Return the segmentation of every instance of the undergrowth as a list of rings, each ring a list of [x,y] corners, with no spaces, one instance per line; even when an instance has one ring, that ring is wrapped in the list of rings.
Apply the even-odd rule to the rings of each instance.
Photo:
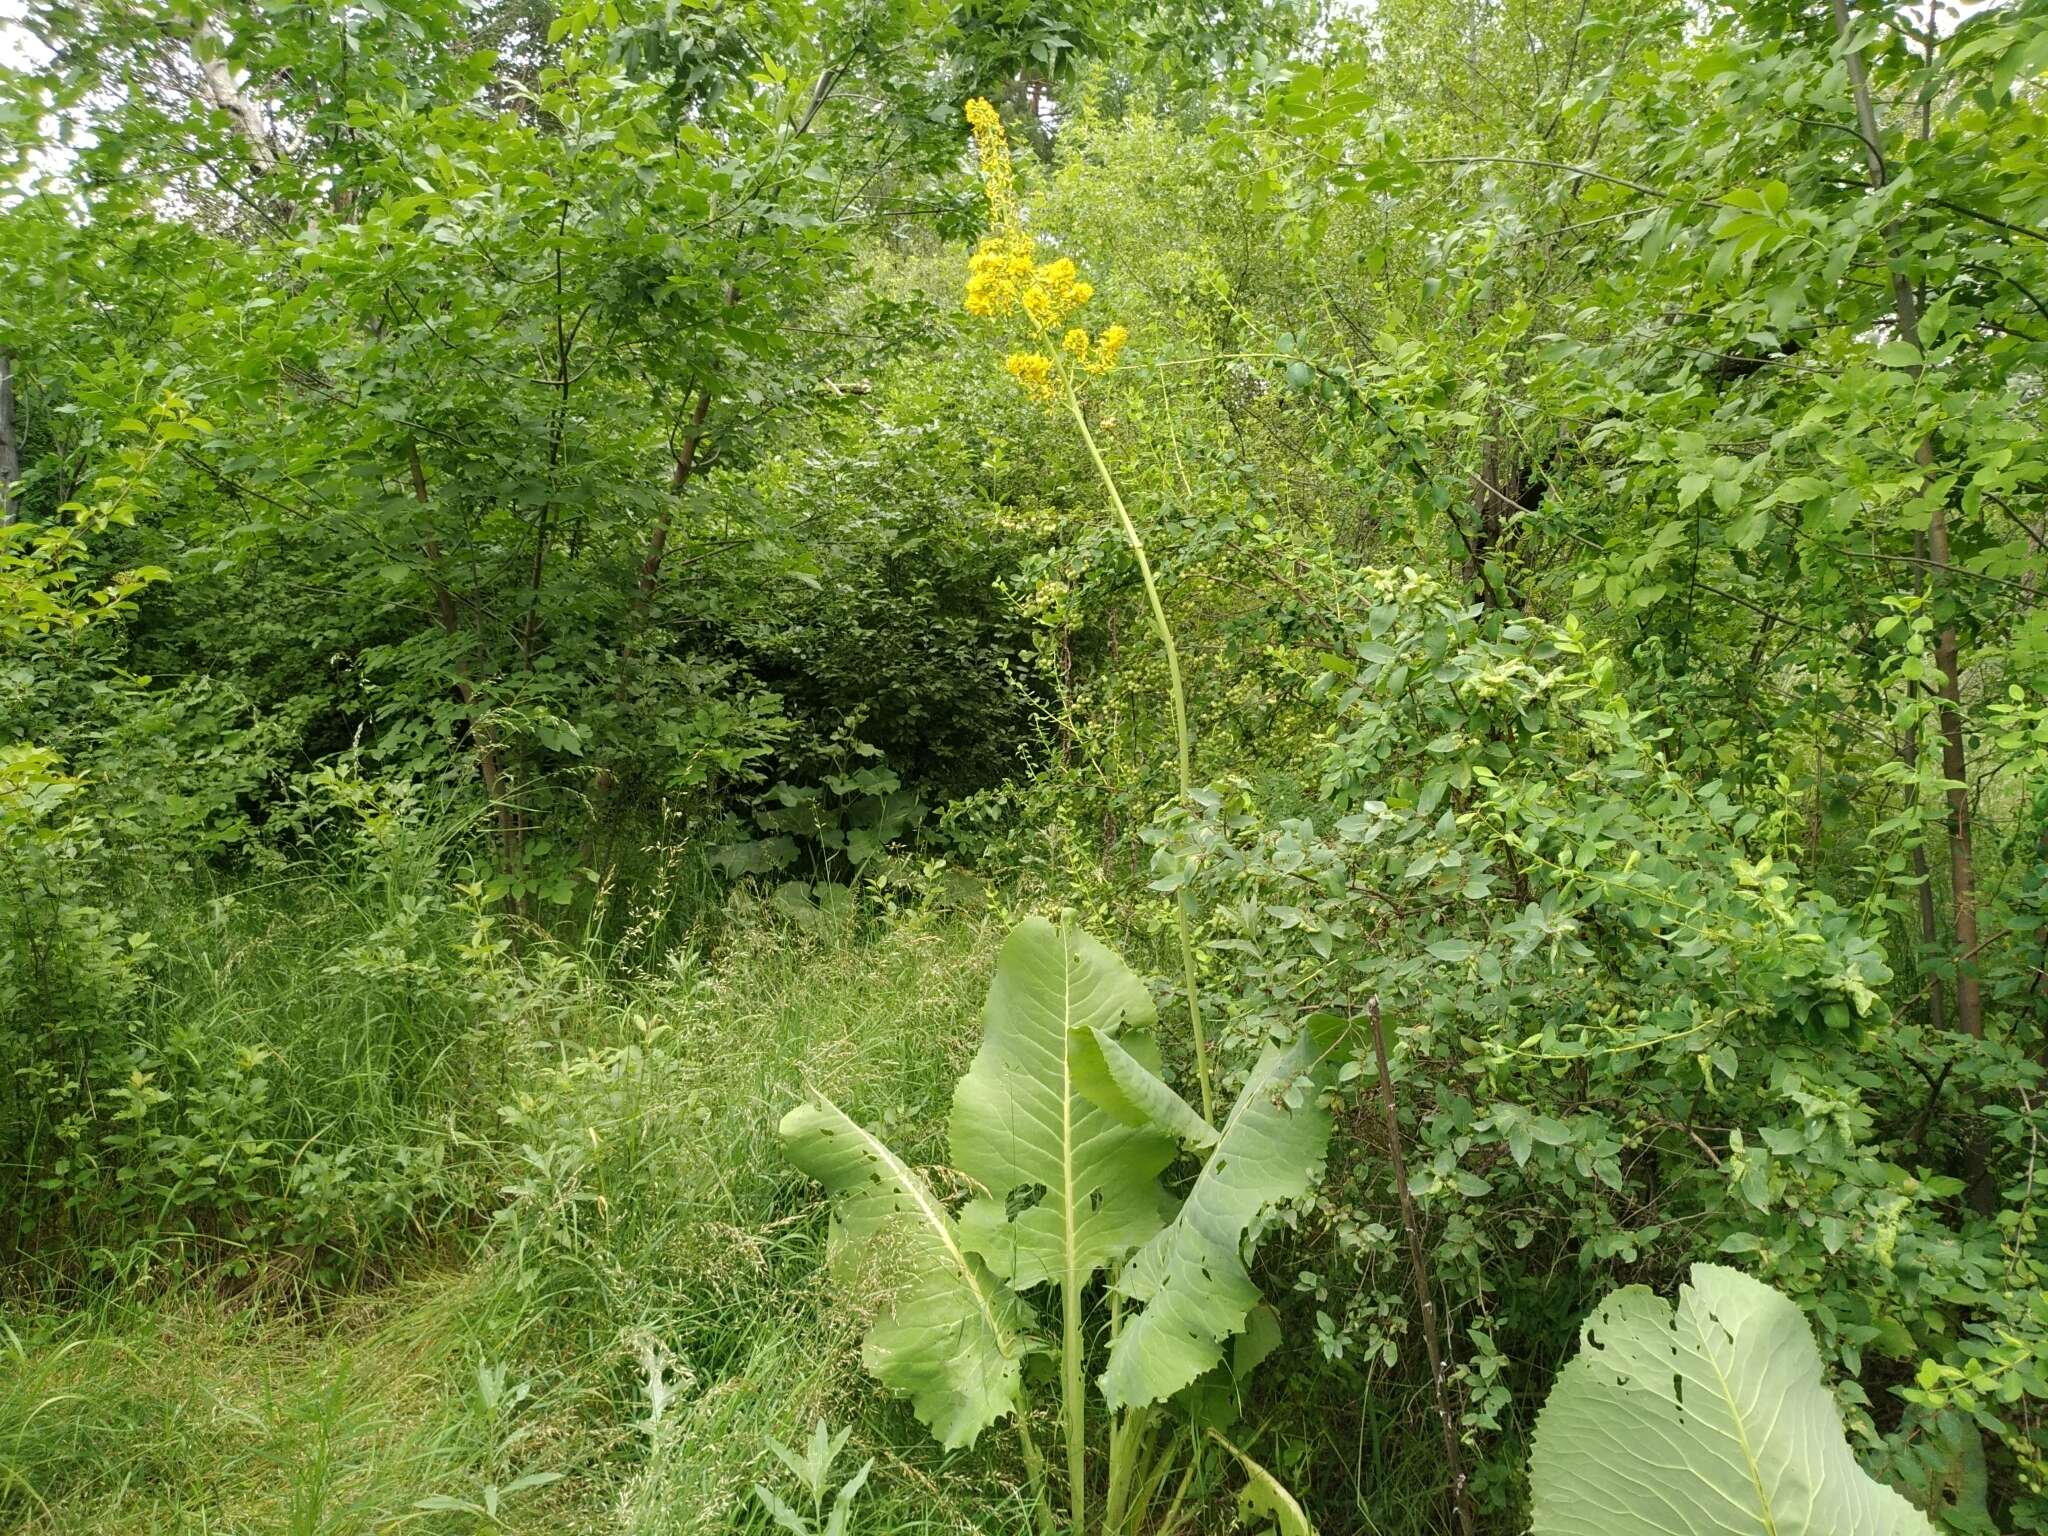
[[[342,1271],[303,1254],[237,1258],[230,1227],[102,1273],[13,1272],[0,1341],[0,1519],[26,1532],[483,1530],[684,1533],[762,1528],[751,1485],[779,1479],[769,1439],[797,1442],[817,1417],[851,1426],[855,1453],[877,1458],[859,1529],[960,1532],[1014,1528],[1013,1478],[940,1457],[905,1411],[877,1403],[858,1385],[857,1324],[815,1281],[826,1233],[820,1206],[780,1155],[771,1111],[810,1082],[843,1098],[922,1160],[936,1160],[949,1086],[966,1061],[994,930],[971,915],[908,914],[884,925],[807,932],[759,910],[728,914],[714,944],[681,945],[637,975],[608,974],[600,958],[537,946],[472,948],[458,971],[384,965],[374,985],[331,957],[376,950],[390,913],[365,910],[347,889],[317,882],[191,905],[192,925],[164,924],[165,984],[138,1032],[263,1057],[268,1078],[253,1139],[308,1144],[388,1170],[430,1164],[391,1227]]]

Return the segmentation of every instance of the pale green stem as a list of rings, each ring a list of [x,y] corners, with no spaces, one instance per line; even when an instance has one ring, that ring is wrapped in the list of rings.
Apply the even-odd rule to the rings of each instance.
[[[1175,1437],[1169,1435],[1147,1449],[1143,1472],[1137,1478],[1136,1493],[1130,1498],[1128,1524],[1134,1532],[1147,1529],[1148,1517],[1168,1474],[1172,1469]]]
[[[1189,1463],[1176,1487],[1165,1514],[1158,1527],[1159,1536],[1172,1536],[1180,1524],[1180,1512],[1187,1492],[1199,1464],[1199,1442],[1192,1451]]]
[[[1113,1409],[1109,1414],[1110,1425],[1108,1478],[1102,1527],[1105,1536],[1114,1536],[1119,1529],[1124,1493],[1125,1463],[1123,1437],[1129,1417],[1128,1411],[1121,1420]],[[1122,1295],[1118,1287],[1120,1272],[1113,1264],[1108,1274],[1106,1287],[1110,1306],[1108,1346],[1113,1353],[1120,1332]]]
[[[1145,546],[1080,407],[1078,396],[1062,365],[1065,400],[1104,487],[1138,566],[1155,630],[1162,645],[1168,673],[1171,710],[1176,734],[1179,787],[1184,806],[1192,804],[1191,744],[1179,656]],[[1193,935],[1184,900],[1176,892],[1173,902],[1203,1115],[1213,1124],[1215,1119],[1210,1064],[1200,1006]]]
[[[1062,1371],[1073,1536],[1085,1536],[1086,1515],[1085,1376],[1082,1349],[1081,1281],[1075,1267],[1070,1243],[1066,1282],[1062,1289],[1063,1329]]]
[[[1047,1498],[1045,1465],[1028,1427],[1029,1403],[1019,1405],[1014,1421],[1032,1490],[1033,1516],[1036,1529],[1043,1533],[1050,1532],[1054,1526]]]
[[[1119,1420],[1113,1421],[1110,1442],[1109,1479],[1103,1526],[1106,1536],[1118,1536],[1127,1528],[1131,1494],[1139,1482],[1144,1465],[1143,1454],[1150,1425],[1150,1408],[1139,1407],[1126,1410]]]

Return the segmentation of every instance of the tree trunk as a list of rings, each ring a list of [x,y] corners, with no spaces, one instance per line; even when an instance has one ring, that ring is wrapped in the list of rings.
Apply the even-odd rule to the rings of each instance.
[[[1979,945],[1967,752],[1961,706],[1959,637],[1952,614],[1943,622],[1937,636],[1935,658],[1939,677],[1937,716],[1948,809],[1947,826],[1954,938],[1958,958],[1954,989],[1956,1027],[1974,1038],[1983,1036],[1981,988],[1972,966]],[[1860,48],[1845,53],[1871,188],[1877,192],[1888,181],[1866,70]],[[1931,436],[1918,445],[1917,458],[1929,491],[1928,551],[1938,590],[1950,588],[1951,551],[1945,501],[1933,492],[1935,452]],[[1888,230],[1895,318],[1901,341],[1920,349],[1918,298],[1898,261],[1896,237]],[[1852,28],[1845,0],[1830,0],[1837,32],[1846,45]]]
[[[1916,842],[1910,854],[1910,868],[1915,880],[1920,947],[1923,954],[1931,954],[1937,946],[1939,935],[1930,870],[1924,842]],[[1901,752],[1901,761],[1914,776],[1915,788],[1911,791],[1917,804],[1917,773],[1920,751],[1920,724],[1916,719],[1908,726]],[[1941,1030],[1947,1026],[1943,989],[1940,977],[1930,977],[1927,989],[1929,1005],[1929,1022],[1934,1029]]]
[[[1470,597],[1488,608],[1519,606],[1519,596],[1507,570],[1508,546],[1516,533],[1520,517],[1534,510],[1542,495],[1542,484],[1519,445],[1500,428],[1497,419],[1482,451],[1480,469],[1474,477],[1473,522],[1457,530],[1464,545],[1462,574]]]
[[[693,471],[697,452],[704,432],[711,393],[708,383],[700,389],[687,431],[677,451],[670,487],[672,494],[679,495],[687,486]],[[638,605],[643,606],[651,600],[658,586],[659,573],[671,532],[674,508],[672,503],[659,514],[640,569]]]
[[[1968,764],[1961,705],[1959,637],[1952,611],[1942,617],[1936,640],[1937,716],[1946,799],[1952,921],[1956,960],[1953,995],[1955,1028],[1975,1040],[1983,1037],[1982,991],[1974,967],[1979,949]],[[1852,30],[1846,0],[1831,0],[1832,17],[1845,48],[1844,63],[1850,80],[1870,186],[1875,193],[1886,185],[1887,175],[1862,49],[1847,47]],[[1934,438],[1931,433],[1922,437],[1915,451],[1929,505],[1927,544],[1937,601],[1952,590],[1951,557],[1946,500],[1936,487]],[[1924,371],[1925,343],[1920,333],[1920,302],[1900,260],[1901,243],[1895,226],[1884,230],[1898,338],[1921,352],[1922,360],[1912,371],[1917,381]],[[1961,1136],[1966,1198],[1976,1213],[1988,1216],[1995,1207],[1998,1192],[1982,1136],[1971,1130]]]
[[[623,699],[627,688],[629,669],[636,653],[635,626],[659,589],[660,573],[672,530],[676,498],[686,489],[695,471],[708,416],[713,388],[708,380],[699,389],[685,433],[676,450],[670,485],[671,499],[658,516],[638,573],[637,587],[630,605],[628,623],[621,646],[614,699]],[[608,816],[610,803],[618,781],[609,763],[600,762],[593,771],[589,828],[579,846],[579,864],[590,866],[596,858],[598,829]],[[736,299],[737,290],[729,284],[726,297],[728,305]]]
[[[15,400],[13,380],[13,356],[8,352],[0,349],[0,528],[15,522],[15,487],[20,478],[19,448],[15,423]]]
[[[243,140],[253,169],[260,175],[275,169],[280,160],[262,113],[235,81],[233,71],[220,51],[220,43],[203,23],[190,36],[190,52],[199,72],[206,103],[226,114]]]
[[[497,744],[491,726],[475,712],[475,692],[467,661],[458,660],[455,687],[459,699],[469,712],[469,732],[477,752],[479,773],[497,825],[501,854],[510,862],[517,862],[523,843],[523,830],[517,810],[505,794]],[[443,554],[437,539],[428,533],[422,546],[429,563],[429,578],[433,588],[438,622],[450,639],[459,638],[461,631],[459,611],[453,593],[442,578]],[[408,445],[408,465],[415,498],[423,508],[430,505],[429,491],[416,445]]]

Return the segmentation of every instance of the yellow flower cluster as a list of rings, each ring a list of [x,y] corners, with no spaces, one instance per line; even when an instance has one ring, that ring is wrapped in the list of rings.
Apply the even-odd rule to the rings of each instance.
[[[1111,325],[1092,341],[1086,330],[1079,327],[1068,328],[1061,340],[1061,349],[1073,358],[1076,364],[1092,374],[1104,374],[1114,367],[1118,356],[1128,340],[1128,330],[1120,325]]]
[[[1037,338],[1049,340],[1069,316],[1089,302],[1095,292],[1068,257],[1037,263],[1035,241],[1022,223],[1006,136],[994,106],[979,97],[967,103],[966,116],[973,130],[981,174],[988,200],[990,232],[971,255],[963,307],[983,318],[1002,319],[1022,313]],[[1095,375],[1109,372],[1129,337],[1126,328],[1114,324],[1093,339],[1083,327],[1067,327],[1058,347],[1072,363],[1041,351],[1012,353],[1005,361],[1006,370],[1036,401],[1051,402],[1073,366]]]
[[[1093,297],[1093,285],[1080,278],[1072,259],[1062,257],[1040,265],[1034,261],[1032,237],[1018,229],[985,237],[970,259],[964,306],[970,313],[987,318],[1003,318],[1021,311],[1037,331],[1045,332]]]
[[[1049,402],[1054,398],[1055,390],[1052,373],[1053,360],[1040,352],[1011,353],[1005,360],[1005,369],[1035,401]]]
[[[970,259],[969,274],[964,303],[969,313],[988,318],[996,318],[1012,313],[1020,307],[1022,295],[1031,285],[1035,270],[1027,239],[1021,252],[1011,249],[1012,241],[993,235],[985,238]]]
[[[975,137],[981,175],[990,206],[990,227],[999,234],[1016,230],[1019,224],[1013,174],[1005,132],[996,109],[986,99],[975,97],[966,104],[966,116]]]

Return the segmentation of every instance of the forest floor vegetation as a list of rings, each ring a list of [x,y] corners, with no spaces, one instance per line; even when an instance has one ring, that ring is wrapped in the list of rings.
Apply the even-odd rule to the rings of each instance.
[[[8,1302],[0,1336],[0,1513],[22,1532],[617,1531],[680,1534],[765,1527],[750,1487],[785,1483],[768,1441],[800,1442],[815,1418],[852,1425],[854,1450],[884,1466],[861,1501],[859,1530],[1008,1530],[1017,1515],[981,1466],[949,1466],[907,1412],[862,1388],[855,1318],[831,1303],[817,1274],[826,1224],[775,1140],[776,1116],[807,1082],[828,1089],[919,1156],[933,1153],[952,1081],[967,1059],[997,928],[979,915],[913,913],[875,927],[807,933],[758,909],[726,919],[714,950],[684,941],[653,971],[610,976],[594,960],[536,948],[445,1003],[481,1031],[481,995],[516,998],[491,1102],[449,1109],[441,1125],[450,1188],[466,1187],[474,1207],[389,1244],[343,1294],[312,1288],[288,1258],[75,1291],[61,1308]],[[321,965],[299,965],[297,990],[279,996],[276,972],[235,962],[309,923],[325,929],[330,961],[351,951],[325,902],[347,914],[346,893],[331,888],[265,906],[246,900],[208,945],[222,985],[187,997],[195,1025],[289,1057],[280,1035],[325,1039],[337,1081],[294,1075],[308,1097],[367,1096],[359,1050],[386,1011]],[[427,995],[458,982],[446,974],[416,978]],[[409,1127],[423,1153],[436,1127]],[[490,1138],[456,1129],[495,1120]]]

